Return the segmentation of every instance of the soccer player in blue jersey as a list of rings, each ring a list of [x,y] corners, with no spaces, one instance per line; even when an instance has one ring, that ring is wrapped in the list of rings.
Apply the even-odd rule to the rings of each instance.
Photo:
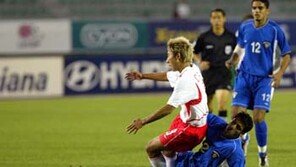
[[[236,115],[232,121],[228,124],[221,118],[210,113],[207,118],[208,130],[207,129],[206,139],[203,143],[202,148],[197,152],[187,151],[189,152],[178,153],[176,164],[177,167],[218,167],[225,159],[230,167],[244,167],[245,163],[245,159],[242,147],[241,146],[241,140],[239,136],[251,130],[253,126],[253,122],[251,116],[244,112],[241,112]]]
[[[227,67],[234,65],[238,65],[238,72],[234,89],[232,108],[232,112],[234,116],[240,110],[246,111],[247,108],[253,110],[253,120],[255,125],[256,137],[258,146],[259,158],[259,166],[268,166],[267,151],[267,125],[265,121],[265,115],[270,109],[270,103],[273,93],[273,89],[279,86],[283,75],[290,62],[290,56],[291,50],[283,32],[276,22],[268,18],[269,13],[270,13],[268,0],[252,0],[251,4],[252,6],[252,14],[254,18],[253,20],[248,20],[242,23],[239,29],[237,45],[231,58],[225,63]],[[281,60],[280,67],[276,69],[274,65],[276,60],[276,50],[279,49],[281,53]]]

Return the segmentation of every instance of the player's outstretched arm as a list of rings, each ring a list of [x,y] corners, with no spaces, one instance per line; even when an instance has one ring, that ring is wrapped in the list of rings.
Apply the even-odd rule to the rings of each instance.
[[[142,73],[138,71],[134,71],[126,73],[125,78],[130,81],[146,79],[154,80],[159,81],[168,81],[167,77],[166,72],[152,73]]]
[[[291,61],[291,57],[290,54],[286,54],[282,59],[279,71],[278,71],[270,77],[274,78],[273,79],[273,81],[272,86],[276,88],[280,86],[280,82],[283,76],[283,75],[285,72]]]
[[[172,106],[167,104],[168,105],[166,105],[158,110],[154,113],[150,115],[145,118],[141,119],[140,118],[133,120],[133,121],[126,129],[127,133],[132,133],[134,134],[145,125],[160,119],[170,114],[170,113],[176,108]]]

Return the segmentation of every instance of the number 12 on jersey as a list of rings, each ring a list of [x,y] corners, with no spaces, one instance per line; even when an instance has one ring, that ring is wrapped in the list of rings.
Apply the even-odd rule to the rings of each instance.
[[[252,52],[255,53],[260,53],[261,44],[258,42],[253,42],[251,43],[252,47]]]

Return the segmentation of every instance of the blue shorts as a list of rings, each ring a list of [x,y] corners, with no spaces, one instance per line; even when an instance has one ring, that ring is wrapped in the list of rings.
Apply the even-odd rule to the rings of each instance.
[[[232,106],[238,106],[253,110],[254,109],[262,109],[267,111],[267,113],[270,109],[270,102],[272,98],[272,93],[273,89],[271,85],[273,79],[269,77],[265,77],[257,76],[246,73],[240,71],[237,76],[235,81]]]

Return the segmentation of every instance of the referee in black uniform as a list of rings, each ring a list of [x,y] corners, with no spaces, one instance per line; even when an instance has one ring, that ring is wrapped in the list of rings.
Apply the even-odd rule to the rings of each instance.
[[[226,120],[227,116],[227,104],[232,88],[232,83],[231,85],[232,77],[232,72],[225,67],[225,61],[230,58],[234,48],[236,44],[236,38],[234,34],[229,31],[225,28],[226,16],[225,11],[221,9],[215,9],[211,11],[210,17],[211,29],[204,33],[200,35],[198,39],[194,48],[194,52],[196,56],[196,60],[198,63],[203,75],[207,93],[208,97],[208,104],[210,112],[213,112],[213,103],[212,105],[214,95],[216,95],[217,100],[218,104],[218,115]]]

